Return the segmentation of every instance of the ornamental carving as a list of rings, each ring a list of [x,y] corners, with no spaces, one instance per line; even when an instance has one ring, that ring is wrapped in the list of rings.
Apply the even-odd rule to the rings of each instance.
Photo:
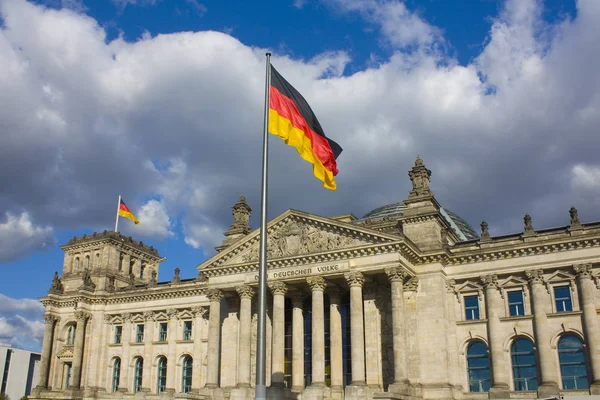
[[[574,207],[572,206],[569,211],[570,217],[570,225],[574,226],[576,225],[580,225],[580,223],[578,215],[578,210]]]
[[[88,313],[83,311],[76,311],[74,315],[76,320],[79,321],[85,322],[87,319],[91,317],[92,316]]]
[[[58,274],[56,271],[53,277],[50,289],[48,291],[49,294],[61,294],[65,291],[64,290],[61,279]]]
[[[253,288],[247,285],[243,285],[236,288],[237,293],[239,294],[240,298],[247,298],[252,299],[253,295],[254,297],[255,292]]]
[[[174,275],[173,279],[171,283],[176,284],[180,283],[181,282],[180,275],[180,268],[178,267],[176,267],[174,271]]]
[[[483,285],[484,289],[499,289],[498,276],[495,274],[491,274],[489,275],[485,275],[480,277],[480,279]]]
[[[104,323],[108,324],[112,324],[111,323],[112,316],[107,314],[105,314],[103,320],[104,318]]]
[[[206,291],[206,295],[212,303],[212,301],[220,302],[223,298],[224,296],[223,292],[217,289],[210,289]]]
[[[404,285],[404,291],[417,291],[418,289],[418,285],[419,281],[418,277],[414,276],[413,275]]]
[[[485,220],[481,222],[481,239],[489,239],[490,237],[488,230],[488,224]]]
[[[124,322],[131,322],[132,317],[131,313],[127,313],[129,312],[125,313],[124,313],[121,315],[123,323]]]
[[[267,239],[267,258],[271,259],[301,255],[305,254],[322,252],[356,246],[368,243],[352,237],[343,236],[335,233],[324,231],[315,227],[294,221],[290,221],[274,232],[269,232]],[[259,248],[258,244],[240,258],[242,262],[258,262]]]
[[[89,273],[89,271],[87,267],[83,269],[82,276],[82,284],[81,288],[93,290],[96,286],[93,282]]]
[[[409,200],[416,197],[427,196],[432,196],[433,194],[430,189],[430,183],[431,171],[426,168],[421,158],[418,156],[412,169],[408,172],[412,185],[412,190],[409,194]]]
[[[283,282],[279,281],[277,282],[273,282],[268,284],[268,286],[271,291],[273,295],[284,295],[286,294],[288,289],[286,284]]]
[[[584,264],[579,264],[573,265],[573,268],[577,276],[582,279],[591,279],[592,277],[592,265],[591,263],[588,263]]]
[[[327,284],[323,277],[318,276],[315,276],[311,277],[305,278],[312,291],[324,291],[327,286]]]
[[[199,306],[195,306],[191,308],[191,310],[192,314],[196,317],[202,317],[207,313],[207,309],[204,307]]]
[[[524,219],[524,231],[527,233],[533,233],[534,231],[534,229],[532,225],[532,219],[530,215],[529,214],[525,214]]]
[[[44,320],[46,324],[54,324],[55,322],[59,320],[60,319],[56,316],[52,314],[47,313],[43,315]]]
[[[350,287],[356,287],[354,286],[362,287],[364,284],[365,280],[363,274],[360,272],[355,271],[351,271],[344,274],[344,276]]]
[[[406,271],[400,267],[390,267],[392,268],[387,268],[386,267],[385,272],[391,282],[404,282],[405,279],[407,275]]]
[[[153,321],[154,319],[154,312],[152,311],[144,311],[143,316],[144,320],[147,321]]]
[[[526,271],[525,273],[528,280],[531,285],[538,284],[545,284],[545,279],[543,275],[543,270],[539,269],[538,270],[534,270]]]
[[[168,309],[166,312],[168,316],[169,319],[173,319],[177,318],[177,316],[178,310],[173,308],[174,309]]]

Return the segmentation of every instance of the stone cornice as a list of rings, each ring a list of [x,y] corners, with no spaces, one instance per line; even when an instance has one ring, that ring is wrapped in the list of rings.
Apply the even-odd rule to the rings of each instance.
[[[151,246],[144,245],[143,242],[139,242],[124,236],[117,232],[105,231],[102,233],[95,233],[90,236],[85,235],[82,237],[72,239],[65,245],[59,247],[66,252],[83,251],[94,249],[109,244],[121,249],[126,250],[137,256],[146,258],[154,262],[160,262],[165,260],[159,255],[157,249]]]
[[[97,304],[102,305],[120,304],[158,300],[190,297],[202,295],[206,294],[206,285],[192,284],[194,285],[179,286],[175,287],[171,286],[148,288],[145,287],[127,291],[101,294],[74,293],[62,295],[51,295],[39,299],[44,306],[52,306],[60,308],[73,307],[80,303],[93,305]]]

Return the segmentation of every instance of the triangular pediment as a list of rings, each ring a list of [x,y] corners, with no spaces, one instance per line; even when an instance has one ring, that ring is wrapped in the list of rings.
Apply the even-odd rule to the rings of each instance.
[[[475,291],[480,292],[483,288],[483,286],[473,281],[468,280],[457,286],[456,287],[457,292],[468,292]]]
[[[328,218],[321,217],[294,210],[289,210],[268,222],[267,241],[267,257],[268,261],[306,255],[322,253],[378,244],[394,242],[402,240],[402,236],[377,231]],[[260,243],[259,230],[258,228],[247,236],[206,261],[197,267],[201,270],[207,270],[228,265],[245,264],[258,262],[259,247]]]
[[[73,358],[73,346],[63,346],[63,348],[58,352],[56,356],[60,359],[63,360],[69,360]]]
[[[144,322],[144,318],[142,314],[136,314],[132,316],[132,322],[137,323],[142,323]]]
[[[190,310],[182,310],[184,311],[179,311],[178,316],[179,319],[184,320],[193,319],[193,315]]]
[[[500,285],[501,287],[506,288],[510,287],[527,286],[528,282],[524,279],[517,276],[512,275],[504,279]]]
[[[547,278],[547,282],[551,283],[554,282],[574,281],[576,276],[569,273],[562,271],[558,270],[553,273]]]

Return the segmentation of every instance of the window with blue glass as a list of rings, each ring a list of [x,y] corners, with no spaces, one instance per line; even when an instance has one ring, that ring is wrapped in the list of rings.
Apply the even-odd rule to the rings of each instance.
[[[122,326],[115,326],[115,330],[114,343],[117,344],[121,344],[122,334]]]
[[[572,311],[572,304],[570,286],[558,286],[554,288],[554,293],[556,308],[556,312],[565,312]]]
[[[511,291],[507,293],[509,309],[509,316],[521,316],[525,314],[524,307],[524,300],[523,291],[519,290],[520,291]]]
[[[561,338],[558,344],[558,350],[560,369],[562,381],[563,389],[568,390],[589,389],[589,382],[587,370],[587,365],[582,341],[578,337],[571,335],[566,335]]]
[[[466,320],[480,320],[479,305],[479,300],[477,295],[472,296],[465,296],[464,298],[465,312],[465,316]]]
[[[526,391],[537,390],[538,386],[536,361],[534,347],[533,343],[529,339],[523,338],[518,338],[513,343],[511,347],[511,356],[513,375],[513,379],[515,391]]]
[[[192,382],[193,366],[193,360],[191,356],[186,356],[183,361],[182,366],[182,390],[181,388],[182,393],[189,393],[191,389]]]
[[[65,374],[65,388],[69,388],[71,383],[72,365],[71,363],[66,363],[65,366],[66,369]]]
[[[144,325],[142,324],[138,324],[136,327],[136,343],[142,343],[144,339]]]
[[[158,341],[166,341],[167,339],[167,323],[160,323],[159,326],[159,334]]]
[[[157,381],[157,393],[161,393],[165,391],[166,387],[167,365],[167,359],[164,357],[160,357],[159,362],[158,360]]]
[[[112,392],[117,392],[118,390],[120,378],[121,360],[121,359],[117,357],[114,361],[113,367],[112,386]]]
[[[143,360],[140,356],[135,359],[134,370],[134,378],[133,385],[134,393],[140,392],[142,388],[143,366]]]
[[[467,363],[469,387],[470,392],[488,392],[490,388],[490,367],[488,349],[485,343],[478,341],[474,341],[467,347]]]
[[[76,328],[74,325],[70,325],[67,332],[66,345],[73,345],[74,343],[75,338]]]
[[[183,338],[185,340],[191,340],[192,338],[192,321],[184,321]]]

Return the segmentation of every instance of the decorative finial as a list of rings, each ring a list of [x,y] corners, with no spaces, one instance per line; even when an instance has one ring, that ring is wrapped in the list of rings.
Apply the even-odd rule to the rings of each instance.
[[[430,183],[431,171],[426,168],[421,158],[418,156],[415,162],[414,166],[408,174],[412,183],[412,190],[409,195],[409,199],[424,196],[434,196],[430,189]]]
[[[580,222],[578,216],[578,210],[574,207],[572,206],[570,209],[569,214],[570,212],[570,225],[580,225]]]
[[[176,267],[174,271],[174,276],[172,282],[173,283],[179,283],[180,281],[180,268],[178,267]]]
[[[491,236],[489,236],[488,228],[488,224],[485,220],[481,222],[481,238],[483,239],[487,239]]]
[[[527,233],[533,233],[534,231],[532,224],[532,219],[530,215],[529,214],[525,214],[524,219],[524,231]]]

